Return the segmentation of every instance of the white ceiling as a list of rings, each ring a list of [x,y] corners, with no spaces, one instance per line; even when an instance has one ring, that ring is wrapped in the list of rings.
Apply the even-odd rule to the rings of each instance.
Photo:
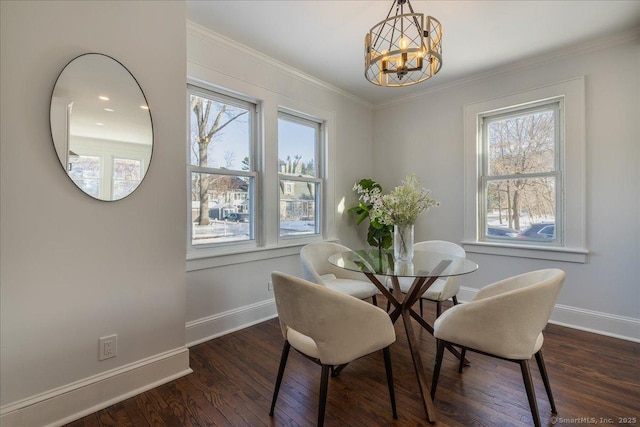
[[[73,136],[140,144],[151,145],[153,136],[150,115],[148,109],[143,109],[147,102],[137,82],[124,66],[106,55],[98,54],[83,54],[67,64],[56,81],[53,96],[72,103],[69,127],[69,134]],[[109,98],[106,100],[99,99],[101,96]]]
[[[415,12],[433,16],[441,22],[443,29],[443,65],[441,71],[430,80],[408,88],[384,88],[373,85],[364,78],[364,36],[372,26],[385,18],[392,4],[392,0],[356,1],[341,0],[227,1],[204,1],[188,0],[187,5],[187,16],[189,20],[282,62],[371,103],[377,103],[425,90],[486,71],[582,43],[640,27],[640,1],[560,1],[486,1],[482,0],[468,1],[410,1]]]

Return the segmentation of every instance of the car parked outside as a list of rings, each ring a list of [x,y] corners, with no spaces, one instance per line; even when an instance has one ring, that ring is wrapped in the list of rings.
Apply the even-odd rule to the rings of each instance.
[[[232,212],[234,213],[229,213],[224,216],[225,221],[226,220],[238,222],[249,222],[249,214],[247,213],[236,213]]]
[[[487,230],[486,234],[490,237],[517,237],[518,233],[517,231],[506,227],[498,226],[487,226]]]
[[[517,236],[524,239],[551,240],[555,238],[555,223],[536,223],[529,225],[531,226],[524,230]]]

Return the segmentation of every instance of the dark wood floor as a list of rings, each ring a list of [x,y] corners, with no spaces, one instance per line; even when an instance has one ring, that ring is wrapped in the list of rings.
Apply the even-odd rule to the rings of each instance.
[[[274,417],[269,417],[268,413],[283,342],[277,318],[193,347],[190,351],[192,374],[107,408],[67,425],[72,427],[117,426],[314,426],[317,414],[320,368],[294,351],[290,355]],[[558,411],[558,421],[552,418],[545,391],[534,360],[531,365],[543,425],[640,425],[640,344],[548,324],[543,351]],[[382,354],[374,354],[352,363],[338,377],[330,379],[325,426],[428,426],[422,406],[403,327],[399,321],[396,325],[397,342],[391,347],[399,419],[392,418],[387,389]],[[456,361],[450,353],[445,353],[435,404],[438,414],[437,426],[528,426],[533,424],[518,365],[473,353],[468,355],[471,365],[459,375]],[[422,329],[420,335],[421,352],[427,375],[431,377],[435,353],[435,339]],[[424,317],[434,319],[434,313],[431,309]],[[385,302],[381,297],[378,304],[382,307]]]

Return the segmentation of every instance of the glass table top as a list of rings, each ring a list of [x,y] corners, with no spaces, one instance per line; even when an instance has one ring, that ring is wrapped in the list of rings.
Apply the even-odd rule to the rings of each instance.
[[[353,271],[387,276],[408,277],[443,277],[461,275],[471,273],[478,269],[478,265],[468,259],[437,252],[415,250],[412,262],[395,261],[393,250],[366,249],[336,253],[329,257],[329,262],[338,267]]]

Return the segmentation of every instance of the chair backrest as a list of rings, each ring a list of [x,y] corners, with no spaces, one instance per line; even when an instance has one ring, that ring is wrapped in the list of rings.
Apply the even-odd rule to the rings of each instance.
[[[303,275],[304,279],[319,284],[323,285],[323,280],[321,276],[328,275],[333,275],[338,278],[368,281],[364,274],[350,271],[332,265],[327,259],[335,253],[349,251],[349,247],[333,242],[319,242],[308,244],[303,247],[300,254]]]
[[[273,272],[272,276],[277,310],[284,338],[287,339],[287,333],[291,329],[312,339],[317,347],[321,363],[332,365],[347,363],[372,352],[384,348],[395,341],[395,333],[393,325],[387,313],[375,306],[356,298],[281,272]]]
[[[452,242],[439,240],[431,240],[427,241],[415,242],[413,250],[434,251],[461,258],[466,258],[466,252],[462,247]],[[450,277],[439,279],[445,282],[442,288],[442,291],[440,295],[440,300],[446,300],[458,294],[460,286],[459,281],[457,276],[450,276]]]
[[[541,343],[541,333],[548,322],[564,281],[565,273],[559,269],[543,269],[522,274],[505,279],[482,288],[471,302],[447,309],[434,324],[434,332],[437,337],[445,339],[450,338],[454,342],[485,352],[507,358],[518,359],[528,359],[535,351],[536,345]]]

